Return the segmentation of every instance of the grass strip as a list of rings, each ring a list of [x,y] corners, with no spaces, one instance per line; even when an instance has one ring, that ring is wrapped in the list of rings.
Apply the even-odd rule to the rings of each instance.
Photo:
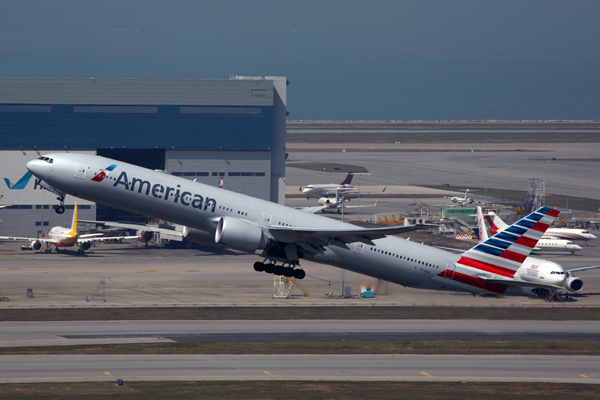
[[[600,355],[600,348],[595,341],[533,340],[529,341],[471,340],[408,340],[386,341],[362,340],[338,341],[304,341],[282,342],[190,342],[90,345],[0,348],[0,355],[79,355],[120,354],[227,354],[235,355],[288,354],[448,354],[473,355],[507,355],[511,354],[530,355]]]
[[[562,308],[563,303],[557,303],[556,307],[528,307],[524,308],[508,307],[459,307],[411,306],[377,306],[373,307],[324,306],[268,307],[172,307],[96,308],[12,309],[0,309],[0,321],[92,321],[115,320],[295,320],[302,319],[311,320],[334,319],[354,320],[361,319],[391,319],[395,320],[408,319],[470,319],[495,320],[600,320],[600,308]],[[359,300],[364,304],[366,300]]]
[[[387,382],[275,381],[186,381],[127,382],[121,388],[112,382],[50,383],[0,384],[0,400],[8,399],[15,400],[85,399],[90,400],[110,398],[128,400],[153,398],[186,400],[191,399],[314,399],[408,399],[468,399],[473,400],[518,399],[550,400],[555,399],[576,398],[580,400],[594,400],[600,397],[600,385],[564,383],[498,383],[476,382]]]

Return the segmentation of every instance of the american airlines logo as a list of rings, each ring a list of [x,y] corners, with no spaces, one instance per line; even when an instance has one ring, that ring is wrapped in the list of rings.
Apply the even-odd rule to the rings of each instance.
[[[100,173],[94,176],[91,180],[97,182],[102,182],[107,176],[108,175],[104,172],[106,171],[101,171]],[[114,170],[117,166],[116,164],[111,164],[110,166],[105,169],[105,170],[110,172],[110,171]]]
[[[152,184],[149,181],[136,178],[129,180],[126,172],[122,171],[112,187],[117,187],[121,185],[125,190],[133,192],[137,189],[137,193],[142,194],[142,193],[151,198],[167,200],[168,201],[172,200],[174,203],[178,203],[184,206],[189,206],[200,210],[209,211],[214,213],[217,205],[216,199],[205,197],[199,194],[192,193],[187,191],[182,192],[179,184],[175,187],[165,186],[159,183]],[[103,180],[106,175],[97,181],[95,178],[104,172],[91,179],[99,182]],[[111,165],[111,171],[117,165]]]

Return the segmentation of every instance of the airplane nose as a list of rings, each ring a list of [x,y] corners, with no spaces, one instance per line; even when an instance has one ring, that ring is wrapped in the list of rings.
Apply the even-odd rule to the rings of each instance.
[[[36,171],[39,172],[39,160],[31,160],[26,164],[26,168],[33,174],[37,176]]]

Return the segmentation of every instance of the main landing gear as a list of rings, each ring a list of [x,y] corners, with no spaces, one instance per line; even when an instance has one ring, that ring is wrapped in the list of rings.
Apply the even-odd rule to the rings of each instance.
[[[255,262],[254,265],[254,270],[258,272],[264,272],[273,274],[278,275],[282,275],[288,277],[293,277],[300,280],[304,278],[306,275],[305,271],[301,269],[295,269],[295,264],[290,263],[288,268],[283,265],[277,265],[272,262],[267,263],[261,262]]]
[[[64,197],[59,197],[56,199],[60,201],[59,205],[55,208],[55,212],[58,214],[62,214],[65,212],[64,201]]]

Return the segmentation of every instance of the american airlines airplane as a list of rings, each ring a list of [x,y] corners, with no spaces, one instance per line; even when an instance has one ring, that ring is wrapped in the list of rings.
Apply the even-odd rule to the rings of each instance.
[[[339,193],[343,193],[351,191],[355,189],[351,184],[353,177],[353,173],[349,172],[345,179],[339,184],[314,184],[308,185],[304,188],[303,193],[307,194],[307,200],[311,195],[316,196],[323,196],[336,195]]]
[[[559,228],[549,228],[542,237],[542,239],[551,239],[574,240],[584,240],[586,245],[587,245],[588,240],[592,240],[597,238],[596,236],[583,229]],[[508,226],[500,217],[493,212],[488,212],[484,216],[491,228],[491,232],[494,234],[504,231]]]
[[[388,235],[421,228],[417,226],[401,227],[363,228],[252,197],[98,156],[73,153],[54,153],[27,163],[28,170],[45,183],[45,188],[56,193],[61,204],[67,194],[125,210],[151,216],[184,225],[184,237],[196,242],[221,244],[232,249],[249,253],[260,251],[262,260],[254,264],[254,270],[303,279],[306,273],[300,268],[300,260],[308,260],[333,266],[414,288],[486,294],[520,295],[545,294],[559,290],[578,292],[583,289],[583,280],[572,275],[574,271],[596,268],[600,265],[571,269],[568,273],[557,263],[528,256],[533,248],[559,212],[546,206],[537,210],[502,232],[462,254],[454,253]]]

